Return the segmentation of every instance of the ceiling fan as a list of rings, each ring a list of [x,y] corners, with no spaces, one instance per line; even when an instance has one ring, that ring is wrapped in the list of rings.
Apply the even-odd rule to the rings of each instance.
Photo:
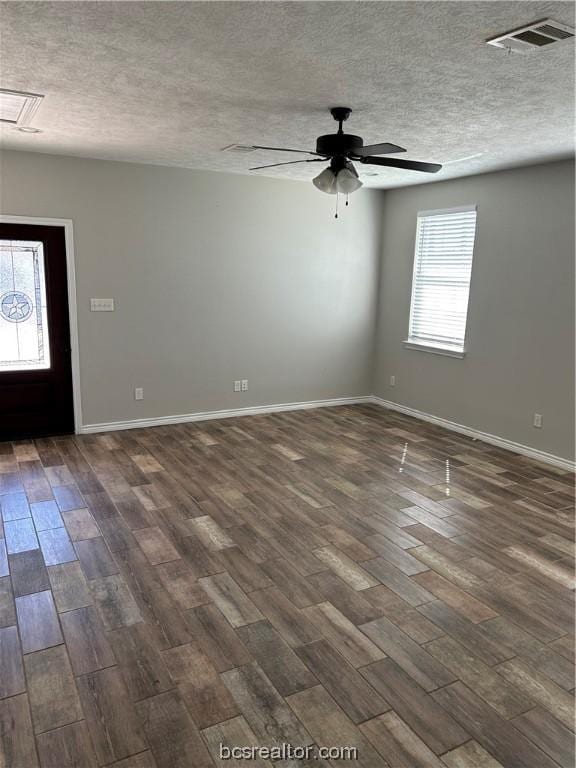
[[[291,164],[330,161],[330,165],[312,180],[314,184],[319,190],[329,194],[349,194],[359,189],[362,185],[352,161],[364,164],[398,168],[436,174],[443,166],[439,164],[391,158],[384,158],[375,156],[406,152],[404,148],[391,143],[382,143],[365,146],[362,137],[343,132],[342,125],[349,117],[352,111],[349,107],[333,107],[330,112],[339,125],[337,133],[319,136],[316,143],[316,151],[310,151],[253,145],[253,149],[290,152],[313,155],[313,158],[277,163],[250,168],[251,171]]]

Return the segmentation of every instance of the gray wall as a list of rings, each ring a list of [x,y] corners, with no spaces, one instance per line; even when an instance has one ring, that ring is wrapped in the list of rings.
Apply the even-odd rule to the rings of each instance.
[[[38,154],[5,152],[2,156],[1,211],[6,214],[69,218],[74,222],[83,424],[90,424],[239,407],[370,394],[379,250],[381,193],[360,190],[336,222],[333,217],[334,198],[318,193],[311,184],[170,168],[87,160]],[[115,313],[90,313],[89,297],[116,299]],[[249,392],[240,394],[232,392],[233,379],[249,378]],[[132,389],[144,386],[145,400],[136,403]]]
[[[1,211],[8,214],[70,218],[74,221],[84,424],[90,424],[248,406],[374,394],[437,416],[568,458],[573,457],[574,391],[574,165],[568,161],[383,192],[360,190],[337,222],[333,218],[333,199],[300,182],[26,153],[3,152],[1,160]],[[416,215],[417,211],[470,204],[478,204],[478,225],[471,286],[466,357],[460,360],[402,348],[408,325]],[[90,313],[89,297],[116,299],[115,313]],[[248,393],[233,393],[233,379],[249,378]],[[544,414],[544,429],[532,428],[533,412]],[[145,401],[135,402],[133,388],[145,387]],[[396,388],[389,387],[389,375],[396,375]]]
[[[570,459],[574,454],[574,164],[566,161],[386,192],[384,206],[382,260],[374,391],[378,396],[458,423]],[[474,203],[478,204],[477,235],[472,274],[465,359],[456,359],[403,348],[408,328],[417,211],[452,207]],[[534,412],[543,414],[543,429],[535,429],[532,425]],[[389,386],[390,375],[396,376],[396,387]]]

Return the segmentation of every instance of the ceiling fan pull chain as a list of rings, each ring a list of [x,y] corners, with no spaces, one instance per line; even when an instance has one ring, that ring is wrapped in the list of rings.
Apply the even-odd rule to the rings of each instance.
[[[350,195],[346,194],[346,200],[345,204],[347,208],[349,205],[349,196]]]
[[[339,196],[337,191],[336,194],[336,206],[335,219],[338,219],[338,200]]]

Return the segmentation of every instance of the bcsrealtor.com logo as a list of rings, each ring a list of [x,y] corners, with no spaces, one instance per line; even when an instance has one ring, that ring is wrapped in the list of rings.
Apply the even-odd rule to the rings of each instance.
[[[314,745],[302,746],[296,746],[286,743],[269,746],[231,746],[220,743],[219,748],[219,756],[221,760],[247,761],[252,760],[326,760],[358,760],[358,749],[354,746],[318,746]]]

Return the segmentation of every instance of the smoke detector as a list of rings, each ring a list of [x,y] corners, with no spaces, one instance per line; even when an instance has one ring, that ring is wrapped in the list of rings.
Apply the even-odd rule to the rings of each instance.
[[[520,53],[527,53],[558,42],[573,38],[575,33],[573,28],[550,19],[545,19],[487,40],[486,44],[496,47],[506,49],[511,52]]]
[[[7,123],[16,127],[27,127],[33,116],[43,100],[44,96],[37,94],[16,91],[4,89],[0,89],[0,122]]]

